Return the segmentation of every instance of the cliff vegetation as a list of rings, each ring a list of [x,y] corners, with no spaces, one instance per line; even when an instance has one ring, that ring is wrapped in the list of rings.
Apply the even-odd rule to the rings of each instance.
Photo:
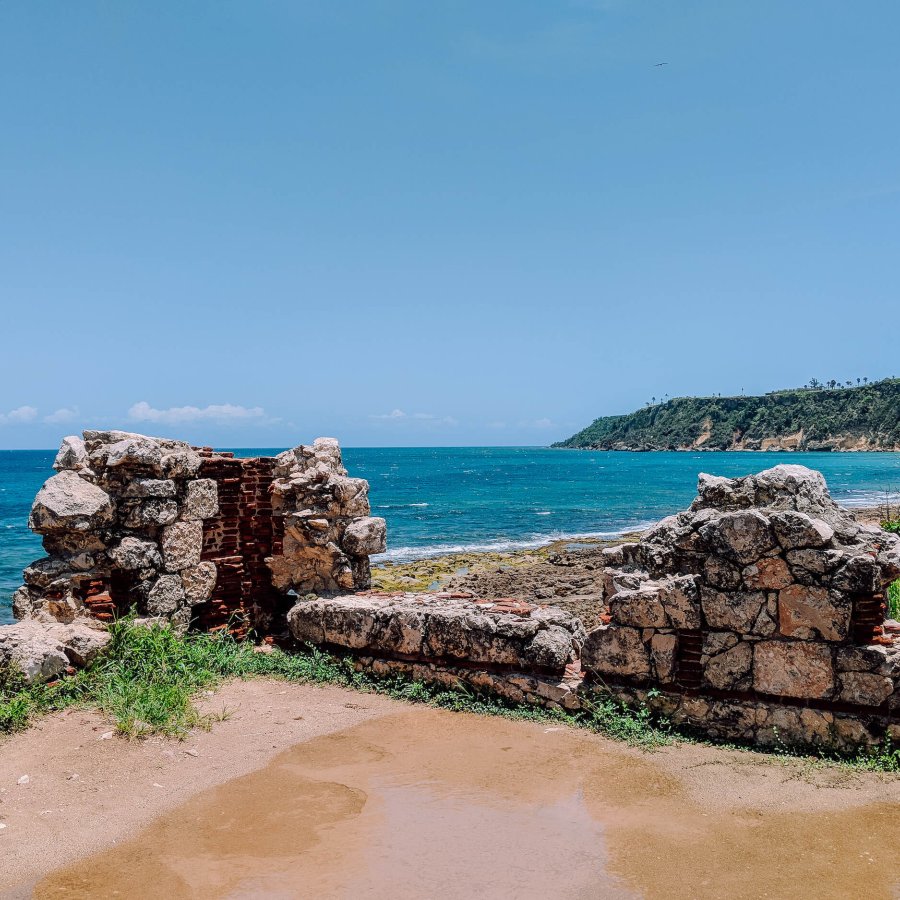
[[[823,384],[814,379],[804,388],[775,391],[762,396],[686,397],[648,403],[645,407],[629,414],[603,417],[554,447],[614,450],[798,450],[814,451],[835,450],[900,450],[900,378],[889,379],[851,387],[832,381]]]

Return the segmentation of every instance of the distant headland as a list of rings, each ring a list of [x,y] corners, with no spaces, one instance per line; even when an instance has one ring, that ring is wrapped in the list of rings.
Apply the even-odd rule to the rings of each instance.
[[[637,451],[749,451],[900,451],[900,378],[890,378],[869,383],[867,379],[857,379],[857,383],[813,380],[802,388],[775,391],[761,396],[653,398],[645,407],[629,414],[602,417],[568,439],[552,445],[561,448]]]

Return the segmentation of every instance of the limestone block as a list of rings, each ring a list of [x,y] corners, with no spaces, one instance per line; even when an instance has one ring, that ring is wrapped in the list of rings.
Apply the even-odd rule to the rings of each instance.
[[[157,441],[151,438],[139,435],[135,435],[104,447],[102,452],[105,458],[105,464],[107,468],[116,468],[120,467],[141,469],[151,471],[155,474],[161,474],[162,451]]]
[[[27,684],[49,681],[64,671],[69,664],[64,645],[54,636],[47,627],[33,620],[23,620],[12,625],[0,626],[0,666],[12,666],[20,671]]]
[[[703,577],[710,586],[725,590],[736,590],[741,587],[742,581],[741,569],[733,563],[719,556],[711,555],[706,558],[703,569]]]
[[[83,439],[77,436],[67,436],[63,440],[53,463],[53,468],[58,471],[68,470],[82,471],[88,469],[88,456]]]
[[[207,601],[214,590],[217,578],[217,567],[212,561],[202,561],[196,565],[184,569],[180,572],[184,594],[189,605],[196,605]]]
[[[168,478],[193,478],[199,470],[202,464],[202,456],[185,446],[163,454],[161,461],[161,468],[164,475]]]
[[[767,694],[805,699],[825,699],[833,695],[835,684],[831,652],[829,646],[799,641],[760,641],[754,646],[753,677],[754,690]]]
[[[646,586],[636,590],[620,590],[610,599],[610,612],[613,622],[619,625],[646,628],[666,628],[669,622],[661,597],[661,588],[657,582],[648,582]]]
[[[732,631],[741,634],[764,636],[772,635],[776,631],[775,610],[771,608],[765,591],[750,591],[724,592],[701,588],[701,602],[704,615],[711,629]]]
[[[147,595],[146,608],[147,613],[152,616],[167,616],[172,614],[184,603],[185,595],[180,575],[161,575],[155,582]]]
[[[657,633],[652,636],[650,643],[650,652],[654,671],[659,682],[663,684],[669,684],[675,680],[677,667],[677,654],[678,640],[676,635],[670,633],[666,634]]]
[[[137,498],[176,499],[176,486],[174,481],[170,479],[159,479],[137,478],[127,482],[122,493],[122,497]]]
[[[519,603],[513,613],[507,606],[489,601],[477,602],[438,593],[391,596],[360,594],[298,602],[288,613],[288,622],[292,634],[299,642],[334,645],[356,650],[367,650],[382,656],[414,657],[426,660],[455,660],[505,666],[521,671],[563,671],[585,637],[579,620],[558,609],[553,616],[546,616],[540,608]]]
[[[787,551],[785,558],[795,575],[801,572],[814,577],[815,580],[821,580],[821,576],[833,571],[844,560],[844,555],[838,550],[826,550],[803,549]]]
[[[178,505],[174,500],[158,499],[147,499],[139,502],[133,502],[124,519],[125,527],[134,529],[155,528],[173,523],[178,517]]]
[[[867,555],[854,555],[833,575],[832,586],[839,590],[855,593],[874,593],[880,590],[882,585],[882,572],[877,560]]]
[[[189,567],[197,565],[200,561],[202,551],[203,537],[202,523],[198,521],[175,522],[163,529],[161,542],[165,569],[170,572],[176,572]]]
[[[354,520],[349,523],[344,533],[341,543],[344,550],[352,556],[368,556],[384,552],[386,548],[386,524],[383,518],[366,516]]]
[[[848,637],[852,607],[849,597],[822,587],[813,587],[795,584],[780,591],[778,596],[779,630],[784,636],[807,640],[841,641]]]
[[[831,500],[824,477],[820,472],[798,465],[777,465],[746,480],[754,486],[754,502],[757,506],[800,511],[814,517],[822,517],[830,520],[830,516],[841,515],[839,507]]]
[[[74,624],[52,626],[49,631],[52,637],[60,641],[72,665],[84,668],[96,659],[112,638],[106,629],[98,626],[85,623],[72,623]]]
[[[900,674],[900,651],[877,645],[865,645],[844,647],[839,648],[836,653],[836,666],[839,671],[848,672],[868,672],[876,674],[889,676]]]
[[[785,588],[793,582],[793,577],[785,560],[777,556],[763,558],[745,568],[742,574],[743,581],[747,588],[754,590],[777,590]]]
[[[827,546],[834,536],[834,529],[825,521],[794,510],[786,510],[772,513],[770,519],[779,543],[787,551],[810,548],[819,548]]]
[[[602,626],[588,633],[582,652],[582,668],[586,671],[602,676],[612,676],[646,678],[651,673],[649,650],[643,641],[640,629],[628,627],[612,627]]]
[[[218,514],[218,490],[217,483],[212,479],[196,479],[188,483],[181,513],[182,520],[201,520],[213,517]]]
[[[753,656],[752,645],[745,641],[740,641],[730,648],[711,656],[704,666],[702,676],[702,683],[709,687],[726,690],[745,690],[750,688]],[[705,645],[704,653],[708,650]]]
[[[776,539],[769,520],[758,509],[726,513],[699,529],[702,536],[716,553],[742,566],[746,566],[762,557],[776,546]]]
[[[890,546],[884,548],[877,556],[877,561],[882,571],[882,577],[885,582],[891,582],[900,578],[900,539],[895,539]]]
[[[110,561],[116,568],[128,571],[136,571],[149,568],[161,568],[162,560],[157,544],[152,541],[132,536],[126,536],[114,547],[106,551]]]
[[[31,563],[23,570],[23,578],[28,586],[38,589],[43,589],[48,587],[55,581],[61,578],[69,578],[73,572],[73,567],[70,562],[71,556],[45,556]],[[83,554],[87,558],[91,558],[89,554]]]
[[[893,692],[894,687],[892,678],[866,672],[844,672],[838,675],[839,692],[837,699],[844,702],[870,706],[880,706]]]
[[[701,617],[700,596],[697,577],[693,575],[668,576],[662,583],[661,599],[671,627],[678,629],[695,630],[701,627]]]
[[[28,527],[40,534],[51,534],[59,532],[90,532],[112,523],[114,516],[114,508],[110,497],[107,493],[70,470],[63,470],[46,481],[38,493],[33,504]]]
[[[754,497],[752,485],[741,480],[728,478],[701,473],[698,478],[698,499],[701,504],[722,509],[737,509],[746,508],[752,505]]]

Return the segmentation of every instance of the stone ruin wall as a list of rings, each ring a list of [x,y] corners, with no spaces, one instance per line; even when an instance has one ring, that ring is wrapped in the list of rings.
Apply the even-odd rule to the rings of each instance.
[[[589,633],[580,660],[587,675],[630,702],[643,701],[680,724],[692,725],[714,736],[763,744],[804,744],[843,749],[900,736],[900,628],[885,625],[885,590],[900,574],[900,539],[875,527],[861,525],[831,500],[822,475],[800,466],[779,466],[758,475],[733,480],[700,475],[699,495],[688,510],[659,522],[636,543],[607,549],[604,576],[609,622]]]
[[[83,438],[66,437],[53,464],[58,473],[47,480],[35,499],[28,525],[42,536],[47,555],[24,569],[24,584],[13,597],[14,615],[22,622],[0,630],[0,656],[39,659],[45,637],[54,647],[53,663],[29,663],[42,678],[62,661],[61,653],[76,663],[65,639],[76,633],[102,645],[98,627],[135,608],[142,619],[169,622],[176,630],[228,628],[239,637],[252,628],[263,635],[286,629],[285,615],[298,593],[366,589],[370,583],[368,555],[385,550],[385,520],[369,516],[368,483],[347,476],[336,440],[324,438],[270,458],[244,459],[181,442],[116,431],[86,431]]]
[[[770,746],[779,743],[847,750],[889,739],[900,743],[900,626],[885,623],[885,587],[900,575],[900,539],[877,528],[860,525],[830,499],[822,475],[799,466],[782,466],[738,480],[700,476],[699,495],[689,510],[658,523],[637,542],[604,550],[604,623],[585,635],[581,621],[559,609],[506,600],[484,601],[465,593],[408,594],[371,592],[298,603],[287,616],[296,640],[353,651],[359,667],[381,674],[404,672],[415,678],[488,690],[516,701],[575,710],[589,705],[595,693],[611,694],[630,704],[645,704],[674,722],[715,737]]]
[[[104,643],[102,623],[136,605],[139,615],[176,626],[267,634],[288,629],[295,641],[351,651],[359,668],[490,691],[518,702],[575,710],[589,706],[598,691],[639,704],[711,736],[768,746],[779,743],[845,750],[900,738],[900,624],[885,622],[885,588],[900,575],[900,538],[857,522],[831,500],[822,475],[799,466],[782,466],[740,479],[699,476],[699,495],[688,510],[657,523],[636,542],[605,549],[603,624],[586,634],[582,622],[561,609],[514,600],[481,600],[465,592],[411,594],[370,592],[368,555],[385,549],[385,520],[370,517],[366,481],[347,477],[336,441],[325,438],[270,458],[244,459],[187,444],[118,432],[90,432],[64,440],[51,477],[35,499],[30,525],[43,536],[48,555],[25,569],[25,585],[15,594],[16,625],[0,628],[0,659],[14,657],[33,679],[53,677],[69,664],[85,665]]]

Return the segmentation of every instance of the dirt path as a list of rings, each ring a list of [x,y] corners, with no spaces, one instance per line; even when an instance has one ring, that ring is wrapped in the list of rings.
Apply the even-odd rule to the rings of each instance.
[[[894,897],[900,874],[892,836],[900,809],[900,780],[703,746],[681,745],[649,753],[569,728],[436,711],[350,691],[257,680],[226,685],[208,704],[233,710],[231,717],[185,742],[103,739],[108,726],[93,715],[75,712],[50,717],[38,728],[0,743],[0,887],[0,896],[81,897],[469,897],[476,891],[487,897],[802,897],[814,883],[817,897]]]

